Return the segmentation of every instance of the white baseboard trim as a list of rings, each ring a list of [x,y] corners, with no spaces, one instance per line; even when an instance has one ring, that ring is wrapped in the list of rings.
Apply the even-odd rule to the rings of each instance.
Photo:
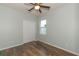
[[[13,46],[7,47],[0,49],[0,51],[3,50],[11,48],[22,45],[25,43],[20,43],[22,44],[18,44]]]
[[[34,41],[38,41],[36,40],[31,40],[33,41],[23,42],[23,44],[29,43]]]
[[[38,40],[38,41],[43,42],[47,44],[55,47],[63,50],[69,52],[78,56],[79,56],[79,54],[75,52],[71,51],[67,49],[65,49],[55,44],[51,44],[45,41]]]
[[[34,40],[32,41],[26,42],[21,43],[16,45],[3,48],[0,49],[0,51],[3,50],[11,48],[22,45],[26,43],[27,43],[31,42],[36,41],[38,40]]]

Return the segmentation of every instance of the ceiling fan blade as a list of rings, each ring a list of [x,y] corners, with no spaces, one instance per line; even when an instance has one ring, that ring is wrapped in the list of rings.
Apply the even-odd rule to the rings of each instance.
[[[33,3],[28,3],[33,5],[35,4]]]
[[[24,5],[27,5],[32,6],[32,4],[28,3],[24,3]]]
[[[29,11],[30,11],[34,9],[34,7],[28,10]]]
[[[34,5],[38,5],[42,3],[28,3]]]
[[[41,4],[43,3],[39,3],[37,4]]]
[[[37,3],[28,3],[32,5],[37,5]]]
[[[47,8],[49,9],[51,7],[48,6],[40,5],[40,7]]]
[[[42,12],[39,8],[39,12],[42,13]]]

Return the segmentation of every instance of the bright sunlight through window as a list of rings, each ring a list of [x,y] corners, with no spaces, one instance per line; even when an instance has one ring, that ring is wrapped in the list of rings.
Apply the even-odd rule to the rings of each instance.
[[[40,26],[40,34],[46,34],[47,30],[47,28],[46,19],[42,20],[41,19]]]

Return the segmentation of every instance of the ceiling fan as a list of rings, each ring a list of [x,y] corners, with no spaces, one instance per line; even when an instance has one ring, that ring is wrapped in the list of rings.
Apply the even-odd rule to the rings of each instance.
[[[34,6],[30,9],[27,11],[32,11],[33,9],[39,11],[41,14],[42,12],[41,8],[42,10],[42,8],[47,9],[49,9],[51,7],[49,6],[42,5],[42,3],[28,3]],[[24,5],[27,5],[25,2]]]

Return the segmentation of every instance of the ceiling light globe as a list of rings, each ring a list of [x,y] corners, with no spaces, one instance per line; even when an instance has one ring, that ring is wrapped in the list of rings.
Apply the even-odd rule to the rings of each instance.
[[[39,10],[40,6],[38,5],[34,7],[36,8],[34,9]]]

